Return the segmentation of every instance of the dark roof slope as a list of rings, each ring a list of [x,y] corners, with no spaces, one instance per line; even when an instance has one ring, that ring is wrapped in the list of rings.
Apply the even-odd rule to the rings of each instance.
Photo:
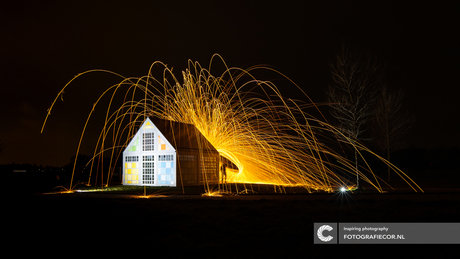
[[[150,117],[150,119],[161,132],[164,136],[171,144],[177,151],[184,150],[197,150],[201,149],[205,152],[218,152],[212,145],[201,133],[193,124],[189,124],[166,120]]]

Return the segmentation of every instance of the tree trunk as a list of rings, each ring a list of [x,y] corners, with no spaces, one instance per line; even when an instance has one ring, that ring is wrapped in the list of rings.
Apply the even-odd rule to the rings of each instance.
[[[391,166],[387,165],[388,181],[389,184],[390,182],[390,174],[391,172],[390,167]],[[390,162],[390,151],[388,147],[387,152],[387,161]]]
[[[390,137],[389,124],[389,120],[387,116],[386,118],[385,124],[386,130],[386,143],[387,161],[390,162]],[[387,171],[388,179],[388,183],[390,183],[390,174],[391,172],[390,167],[391,166],[387,165]]]
[[[355,151],[355,161],[356,177],[356,187],[359,191],[359,175],[358,171],[359,173],[358,166],[358,154],[356,148]]]

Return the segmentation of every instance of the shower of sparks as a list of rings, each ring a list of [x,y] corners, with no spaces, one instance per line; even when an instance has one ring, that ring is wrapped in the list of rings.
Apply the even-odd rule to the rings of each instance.
[[[192,124],[198,129],[223,157],[234,165],[226,169],[227,183],[268,184],[279,186],[299,186],[305,188],[310,192],[317,190],[332,192],[347,184],[347,179],[356,174],[380,192],[383,181],[376,176],[366,162],[362,154],[368,152],[387,164],[415,191],[422,191],[420,187],[400,170],[364,146],[349,138],[322,118],[317,119],[306,111],[320,111],[315,104],[284,98],[277,87],[272,82],[258,80],[251,74],[258,70],[263,69],[272,71],[287,79],[292,85],[302,91],[296,84],[283,75],[267,67],[253,67],[249,69],[229,68],[217,53],[212,58],[208,69],[203,68],[198,62],[189,61],[188,69],[182,72],[182,84],[175,76],[170,68],[158,61],[152,64],[148,75],[138,78],[126,78],[113,72],[104,70],[92,70],[79,74],[69,81],[59,93],[49,109],[42,128],[42,132],[54,105],[58,99],[62,97],[65,89],[77,78],[91,72],[106,72],[120,77],[121,82],[106,89],[96,100],[84,126],[77,150],[78,154],[89,121],[95,109],[103,97],[110,98],[103,127],[90,162],[92,171],[95,162],[105,154],[111,153],[110,173],[102,180],[109,184],[116,162],[138,128],[147,117],[152,117]],[[345,148],[357,149],[365,166],[357,172],[352,163],[339,152]],[[211,67],[217,58],[226,67],[219,77],[211,75]],[[209,183],[204,183],[208,195],[219,194],[213,192]],[[117,106],[115,101],[120,95],[124,97],[122,102]],[[163,73],[161,78],[152,76],[157,71]],[[310,100],[305,93],[305,99]],[[93,174],[91,171],[89,183]]]

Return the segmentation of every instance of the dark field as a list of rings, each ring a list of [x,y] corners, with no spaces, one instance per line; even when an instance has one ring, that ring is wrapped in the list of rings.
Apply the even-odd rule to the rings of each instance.
[[[22,244],[25,253],[32,251],[37,255],[76,255],[80,253],[114,255],[161,256],[171,258],[183,257],[204,258],[267,258],[295,256],[300,258],[342,256],[377,257],[408,257],[434,255],[438,256],[458,254],[459,245],[313,245],[313,222],[460,222],[460,193],[388,193],[384,194],[368,193],[342,195],[336,194],[277,194],[229,196],[218,198],[202,197],[198,195],[176,195],[167,198],[135,199],[112,194],[84,193],[62,195],[27,195],[14,197],[10,208],[5,212],[13,217],[5,227],[14,231],[7,234],[14,244]]]

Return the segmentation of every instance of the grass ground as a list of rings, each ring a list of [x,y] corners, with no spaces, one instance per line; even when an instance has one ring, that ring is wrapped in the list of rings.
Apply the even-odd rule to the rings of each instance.
[[[220,197],[202,197],[204,186],[180,188],[147,188],[147,194],[164,194],[169,197],[145,199],[130,198],[144,193],[143,187],[112,186],[101,192],[85,192],[70,194],[42,195],[55,187],[48,184],[40,184],[41,178],[30,178],[22,184],[4,189],[2,212],[6,216],[4,234],[9,238],[4,248],[14,248],[14,252],[56,257],[85,255],[145,256],[152,257],[159,256],[175,258],[226,258],[325,257],[337,256],[344,257],[371,257],[376,258],[430,256],[456,255],[458,246],[448,245],[313,245],[313,222],[460,222],[460,198],[458,174],[438,172],[429,172],[416,175],[416,180],[426,193],[415,193],[406,187],[404,183],[392,182],[395,189],[383,194],[370,190],[360,193],[350,193],[346,195],[319,193],[308,194],[303,188],[278,188],[267,185],[230,185],[233,194]]]
[[[129,198],[132,193],[139,193],[137,189],[125,190],[125,195],[80,193],[60,195],[27,195],[14,197],[11,207],[4,211],[12,216],[7,222],[12,224],[14,231],[7,234],[12,242],[27,247],[26,251],[33,250],[36,255],[45,255],[63,251],[71,255],[81,253],[129,255],[166,254],[173,258],[193,257],[208,258],[254,258],[334,256],[346,255],[381,258],[390,256],[407,257],[434,255],[440,256],[458,253],[453,245],[313,245],[313,222],[457,222],[460,217],[460,193],[366,193],[342,195],[338,194],[283,194],[269,193],[253,195],[226,196],[219,198],[196,195],[175,195],[163,198],[141,199]]]

